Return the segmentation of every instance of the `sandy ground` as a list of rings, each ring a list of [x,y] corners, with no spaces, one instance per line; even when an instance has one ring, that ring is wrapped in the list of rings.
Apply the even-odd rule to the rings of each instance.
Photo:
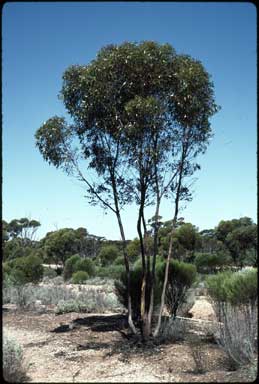
[[[195,366],[188,340],[177,342],[172,344],[148,345],[144,347],[138,342],[133,342],[125,338],[121,332],[125,332],[125,318],[118,314],[87,314],[70,313],[57,316],[52,312],[40,314],[35,312],[19,312],[12,309],[4,311],[3,319],[4,331],[14,336],[24,349],[25,364],[28,368],[29,382],[151,382],[248,382],[254,379],[241,372],[229,372],[226,356],[216,344],[205,342],[201,345],[204,365],[207,369],[204,374],[195,374]],[[201,300],[195,304],[193,316],[198,316],[198,308],[200,311],[200,316],[204,318],[210,314],[209,303],[205,304],[205,298],[201,298]]]

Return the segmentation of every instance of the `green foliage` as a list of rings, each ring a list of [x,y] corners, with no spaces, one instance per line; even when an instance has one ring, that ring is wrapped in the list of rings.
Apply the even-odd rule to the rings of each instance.
[[[37,221],[35,220],[31,220],[27,218],[23,218],[19,219],[14,219],[12,220],[8,223],[4,221],[2,221],[3,225],[3,228],[7,237],[13,239],[18,237],[23,240],[32,240],[35,233],[38,228],[41,224]]]
[[[11,269],[10,263],[6,262],[3,263],[3,268],[2,273],[3,271],[3,277],[6,276],[7,276],[11,273],[12,267]]]
[[[140,318],[141,289],[142,279],[142,267],[135,266],[133,270],[130,271],[130,277],[131,281],[130,290],[130,294],[132,306],[132,312],[134,320],[139,320]],[[127,276],[125,271],[123,271],[120,276],[120,279],[114,282],[115,292],[120,303],[127,309],[128,304],[127,287]],[[156,283],[154,294],[154,306],[156,306],[159,302],[161,294],[161,285]]]
[[[257,299],[257,269],[254,268],[250,270],[237,272],[232,272],[228,271],[216,274],[218,275],[208,277],[206,283],[210,295],[215,301],[222,302],[229,302],[232,306],[250,303],[254,304]]]
[[[41,244],[46,254],[48,262],[60,263],[64,265],[66,260],[73,255],[80,252],[82,249],[85,238],[87,232],[84,228],[80,228],[76,230],[69,228],[64,228],[59,230],[47,233],[44,239],[41,240]]]
[[[116,258],[113,263],[114,265],[118,265],[123,266],[125,265],[124,258],[123,256],[120,256]]]
[[[78,255],[73,255],[73,256],[66,260],[64,270],[64,279],[67,280],[71,278],[76,272],[82,271],[87,273],[88,277],[94,276],[95,274],[95,266],[92,260],[88,259],[83,259]]]
[[[115,264],[104,267],[100,267],[96,268],[96,275],[102,278],[116,279],[120,279],[119,278],[121,274],[125,269],[125,266],[121,265],[113,265]]]
[[[74,269],[75,272],[80,271],[86,271],[90,278],[91,277],[95,275],[95,267],[93,261],[89,259],[80,259],[75,262]]]
[[[20,383],[25,381],[26,377],[26,372],[23,360],[23,351],[21,347],[15,339],[4,332],[3,340],[2,361],[3,372],[3,376],[6,382],[13,383]]]
[[[208,278],[206,284],[207,284],[208,292],[212,299],[216,311],[217,319],[221,324],[219,331],[219,341],[229,358],[230,363],[234,369],[238,368],[249,363],[254,362],[254,357],[258,347],[256,341],[258,316],[257,305],[257,284],[257,269],[245,269],[238,272],[223,272]]]
[[[229,253],[228,249],[227,248],[223,242],[216,237],[216,231],[213,229],[209,229],[207,230],[203,230],[199,232],[200,237],[201,241],[200,245],[197,250],[203,253],[218,253],[220,252]]]
[[[177,169],[178,165],[169,160],[173,155],[178,155],[181,142],[188,128],[188,142],[192,143],[193,155],[204,152],[211,133],[209,119],[218,109],[214,100],[213,85],[208,74],[201,63],[187,55],[177,54],[174,48],[167,44],[160,44],[149,40],[139,43],[126,42],[120,45],[108,45],[100,50],[96,58],[86,65],[71,65],[63,75],[63,85],[60,95],[69,114],[73,121],[70,126],[63,118],[55,116],[47,120],[38,130],[35,135],[37,147],[46,161],[63,170],[70,175],[74,172],[79,175],[77,159],[85,159],[91,169],[95,169],[98,179],[92,186],[85,178],[91,204],[101,203],[105,208],[113,209],[111,203],[115,184],[119,206],[132,202],[135,197],[138,182],[125,172],[125,164],[129,168],[136,168],[136,162],[145,153],[148,157],[149,168],[145,170],[145,174],[153,168],[154,163],[159,164],[159,171],[171,170],[171,165]],[[198,167],[185,162],[184,176],[192,174]],[[181,189],[181,195],[186,197],[188,191],[186,187]],[[148,181],[153,184],[153,177]]]
[[[226,253],[220,252],[216,253],[196,253],[195,256],[194,263],[196,266],[199,272],[215,272],[217,268],[220,268],[226,265],[230,262],[229,257]]]
[[[64,272],[64,279],[67,280],[71,278],[73,273],[77,270],[76,269],[75,267],[77,262],[81,260],[81,259],[80,255],[76,254],[67,259],[65,263]]]
[[[100,259],[102,267],[103,266],[107,266],[114,262],[114,260],[118,258],[120,256],[119,251],[117,247],[113,245],[109,245],[107,246],[103,246],[100,251],[98,255],[99,260]]]
[[[130,261],[133,262],[140,256],[141,252],[140,247],[140,243],[139,239],[135,238],[134,240],[130,241],[130,242],[127,246],[127,253]]]
[[[193,259],[194,251],[199,248],[201,242],[201,238],[196,227],[190,223],[180,223],[173,236],[173,258],[175,258],[186,261],[190,261]],[[160,253],[166,257],[168,252],[170,238],[171,226],[171,221],[168,221],[163,224],[159,230],[160,246]]]
[[[176,234],[177,232],[177,237],[181,245],[187,250],[191,251],[195,250],[198,246],[200,242],[200,237],[198,233],[198,230],[193,224],[189,223],[184,223],[177,229]]]
[[[247,256],[247,253],[253,250],[254,254],[253,263],[254,267],[256,265],[257,237],[257,225],[253,223],[251,218],[245,217],[241,217],[243,218],[224,221],[225,220],[220,221],[220,222],[216,228],[216,233],[217,239],[222,241],[227,248],[231,255],[234,263],[238,265],[243,266]]]
[[[4,260],[11,260],[20,257],[26,256],[27,249],[23,246],[22,241],[20,238],[14,238],[4,243],[3,248],[3,254]]]
[[[166,298],[165,302],[169,312],[175,317],[177,313],[178,308],[184,303],[186,296],[187,291],[192,285],[196,279],[197,275],[196,267],[193,265],[188,263],[180,262],[176,260],[170,260],[168,276],[168,282],[166,292]],[[162,284],[164,277],[166,264],[164,262],[158,264],[157,269],[158,279]]]
[[[84,271],[77,271],[72,274],[72,283],[75,284],[84,284],[89,277],[88,273]]]
[[[16,269],[16,268],[12,270],[9,276],[9,280],[12,285],[16,286],[20,286],[25,284],[29,281],[27,279],[24,271],[20,269]]]
[[[142,272],[141,268],[136,268],[130,271],[131,284],[130,287],[130,293],[132,309],[132,315],[134,320],[140,320],[140,314],[141,292]],[[125,271],[123,271],[120,276],[120,280],[114,281],[115,291],[116,295],[120,303],[126,308],[128,307],[127,284],[127,276]]]
[[[38,256],[34,255],[29,255],[31,256],[21,257],[15,260],[13,266],[12,273],[11,271],[11,276],[14,282],[18,284],[23,284],[29,282],[37,283],[38,282],[42,279],[43,275],[43,270],[42,261]]]

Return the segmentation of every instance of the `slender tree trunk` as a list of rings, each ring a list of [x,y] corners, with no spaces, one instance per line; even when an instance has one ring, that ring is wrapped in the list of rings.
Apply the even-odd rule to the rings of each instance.
[[[169,249],[166,264],[165,275],[164,280],[162,293],[161,298],[161,303],[158,317],[158,321],[154,334],[155,337],[158,336],[160,330],[162,315],[163,310],[165,301],[165,296],[168,278],[169,265],[172,252],[173,238],[174,231],[175,231],[176,218],[175,216],[173,220],[172,229],[170,234],[170,238]]]
[[[150,282],[150,304],[148,314],[148,320],[151,325],[152,321],[152,318],[154,306],[154,294],[156,281],[155,278],[156,258],[158,251],[158,229],[159,231],[158,225],[158,221],[160,205],[160,198],[161,197],[157,196],[157,201],[155,214],[154,233],[153,251],[152,268]]]
[[[137,226],[138,235],[140,240],[140,244],[142,260],[142,273],[141,294],[140,306],[141,324],[141,331],[143,339],[145,339],[145,329],[144,331],[145,325],[144,327],[145,321],[145,305],[146,299],[145,301],[146,291],[146,265],[145,254],[145,250],[142,231],[141,226],[142,213],[143,205],[141,200],[141,203],[139,211],[139,215],[138,219]]]
[[[157,325],[154,334],[155,337],[158,336],[160,330],[161,324],[162,314],[164,306],[167,283],[168,279],[169,265],[172,253],[173,241],[173,236],[175,231],[177,220],[179,208],[179,204],[181,193],[182,179],[183,173],[183,169],[185,158],[186,152],[184,148],[183,149],[183,150],[179,167],[179,176],[176,194],[175,201],[175,209],[170,236],[170,240],[168,254],[166,264],[164,280],[162,293],[161,296],[161,301],[158,319]]]
[[[141,317],[141,331],[142,339],[144,342],[150,337],[151,333],[151,323],[149,320],[148,312],[150,305],[150,286],[149,282],[150,272],[150,261],[147,254],[147,231],[144,216],[145,189],[145,187],[142,183],[141,192],[141,196],[137,226],[138,235],[140,240],[141,253],[142,257],[142,272],[141,297],[140,309]],[[143,225],[144,233],[144,239],[143,237],[142,228],[141,224]],[[145,259],[147,255],[147,260]]]
[[[122,241],[123,243],[123,253],[126,270],[127,278],[127,289],[128,309],[128,323],[130,328],[134,334],[138,333],[134,325],[132,317],[132,308],[130,292],[131,280],[130,275],[130,271],[128,257],[126,249],[126,241],[123,227],[120,215],[118,212],[117,218],[120,229]]]
[[[127,277],[127,288],[128,310],[128,323],[130,328],[134,334],[138,333],[134,325],[132,317],[132,308],[130,292],[131,280],[130,276],[130,272],[128,256],[126,248],[126,240],[123,226],[120,213],[117,191],[114,175],[112,173],[112,182],[113,190],[116,215],[119,227],[122,241],[123,245],[123,254]]]

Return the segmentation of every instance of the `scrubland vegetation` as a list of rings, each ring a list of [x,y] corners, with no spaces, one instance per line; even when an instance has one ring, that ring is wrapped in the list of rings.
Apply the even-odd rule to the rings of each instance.
[[[102,358],[124,355],[116,360],[112,375],[121,360],[124,365],[118,376],[124,373],[125,365],[137,358],[136,365],[147,355],[163,377],[161,381],[176,380],[172,373],[179,362],[178,381],[185,381],[192,360],[192,374],[204,374],[209,381],[222,381],[218,369],[210,376],[211,365],[215,362],[203,349],[208,347],[208,339],[215,343],[213,354],[223,353],[232,369],[254,369],[257,327],[257,225],[248,217],[220,221],[215,228],[200,231],[194,224],[185,222],[179,215],[182,205],[192,200],[193,177],[200,169],[197,159],[205,152],[212,136],[210,118],[221,109],[215,102],[213,82],[201,62],[186,54],[178,54],[170,44],[143,41],[103,47],[88,65],[72,65],[64,72],[60,96],[70,117],[69,123],[63,117],[53,116],[41,125],[35,133],[35,145],[45,161],[83,184],[90,204],[99,206],[116,217],[121,240],[115,241],[88,233],[86,228],[64,228],[47,233],[41,240],[36,240],[35,235],[40,222],[26,218],[2,221],[3,273],[3,301],[5,305],[13,304],[24,319],[29,319],[29,324],[36,324],[31,313],[37,311],[53,329],[45,328],[45,324],[36,317],[41,329],[58,334],[69,332],[77,340],[76,349],[109,349],[106,356],[103,350]],[[203,322],[197,330],[189,316],[191,307],[196,304],[198,291],[214,305],[216,319],[206,322],[211,326],[209,332]],[[122,218],[122,209],[134,202],[137,212],[136,226],[138,238],[127,240],[127,225]],[[163,221],[160,215],[160,206],[166,199],[171,213],[171,220]],[[87,344],[81,344],[85,334],[79,328],[84,325],[91,330]],[[91,360],[91,366],[83,380],[90,378],[95,366]],[[62,359],[66,352],[61,349],[52,356]],[[147,219],[147,207],[154,207],[153,217]],[[58,318],[69,320],[69,324],[57,324]],[[21,355],[14,346],[14,355],[18,362]],[[181,372],[185,359],[189,362],[185,372]],[[82,367],[71,374],[73,382]],[[19,368],[11,381],[19,378]],[[155,359],[157,354],[164,356],[159,360]],[[198,381],[193,375],[188,380]],[[178,346],[181,352],[172,352]],[[22,319],[13,317],[18,324]],[[101,332],[99,339],[94,332]],[[70,366],[65,369],[65,378]]]
[[[228,358],[230,368],[235,371],[245,367],[255,367],[255,353],[257,345],[257,280],[256,255],[257,247],[256,226],[249,217],[236,220],[221,221],[216,228],[206,231],[199,231],[193,224],[180,222],[175,233],[173,259],[170,261],[165,303],[166,315],[163,319],[158,343],[178,343],[189,339],[190,355],[195,363],[194,373],[201,374],[208,371],[202,338],[197,334],[190,332],[190,325],[184,320],[189,318],[189,312],[200,292],[212,303],[218,323],[213,326],[213,331],[207,331],[205,322],[204,330],[224,352]],[[71,234],[69,247],[60,243],[59,231],[53,232],[51,245],[55,248],[54,238],[58,239],[60,245],[66,254],[66,257],[53,254],[47,241],[49,234],[39,241],[21,237],[20,229],[12,232],[13,225],[22,227],[24,220],[14,220],[10,223],[3,222],[3,304],[14,304],[18,310],[41,313],[51,312],[55,316],[68,313],[100,313],[123,313],[127,308],[127,278],[123,265],[121,243],[90,235],[83,229],[78,230],[68,229],[60,231]],[[141,288],[142,276],[139,241],[135,239],[127,242],[131,266],[131,294],[133,319],[136,325],[140,327]],[[21,348],[6,337],[3,345],[4,359],[4,374],[8,381],[24,380],[26,368],[23,361]],[[154,308],[158,312],[164,274],[167,245],[168,222],[161,224],[159,232],[159,254],[156,271],[156,287],[154,295]],[[233,233],[245,233],[248,238],[237,236],[234,248]],[[230,244],[226,239],[232,238]]]

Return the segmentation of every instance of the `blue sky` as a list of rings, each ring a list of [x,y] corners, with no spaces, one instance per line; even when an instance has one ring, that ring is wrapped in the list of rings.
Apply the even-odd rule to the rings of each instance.
[[[71,64],[86,64],[93,59],[100,48],[107,44],[128,41],[154,40],[161,43],[171,43],[178,53],[186,53],[201,61],[212,77],[215,87],[216,102],[223,108],[211,121],[214,133],[214,137],[206,153],[201,160],[201,169],[194,187],[193,200],[180,215],[201,229],[215,227],[221,219],[231,219],[249,215],[255,222],[257,217],[257,188],[256,145],[257,141],[256,46],[256,7],[250,3],[192,3],[134,2],[128,3],[64,2],[54,3],[5,3],[2,13],[2,50],[3,176],[3,218],[7,221],[25,216],[41,221],[41,227],[38,233],[39,239],[48,231],[66,227],[86,227],[89,232],[111,239],[119,239],[119,231],[113,214],[104,215],[102,209],[89,206],[84,196],[84,191],[78,183],[45,162],[35,146],[34,133],[46,119],[54,115],[65,115],[65,109],[57,96],[61,88],[63,71]],[[136,236],[136,210],[130,207],[123,213],[126,235],[129,239]],[[172,207],[170,203],[164,203],[161,214],[164,220],[171,219]]]

